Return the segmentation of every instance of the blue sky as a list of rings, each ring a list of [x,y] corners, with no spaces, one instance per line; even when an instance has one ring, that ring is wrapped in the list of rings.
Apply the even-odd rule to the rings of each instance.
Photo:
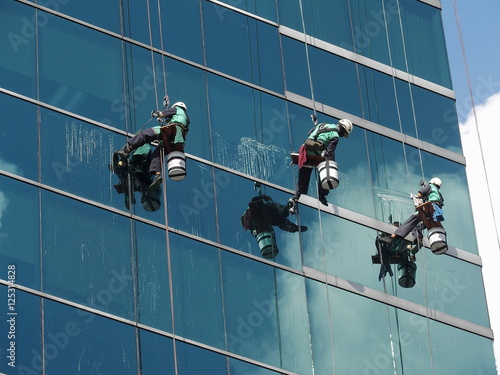
[[[466,169],[474,214],[477,238],[483,265],[483,273],[492,329],[497,339],[494,345],[498,371],[500,367],[500,297],[497,288],[500,283],[500,253],[498,237],[500,230],[500,189],[500,169],[497,164],[500,159],[500,149],[498,143],[500,133],[500,0],[442,0],[442,13],[454,88],[456,96],[463,150],[467,165]],[[458,14],[470,79],[470,86],[467,78],[455,11],[455,3]],[[475,115],[472,109],[471,91],[475,106]]]

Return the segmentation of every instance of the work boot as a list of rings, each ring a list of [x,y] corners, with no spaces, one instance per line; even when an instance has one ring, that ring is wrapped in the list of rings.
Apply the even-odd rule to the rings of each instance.
[[[308,230],[308,227],[306,226],[300,226],[299,229],[300,232],[304,232]]]
[[[159,186],[162,182],[163,178],[162,180],[161,174],[155,174],[149,187],[148,188],[149,191],[153,191],[159,188]]]
[[[297,211],[297,198],[293,197],[291,198],[290,198],[287,204],[289,211],[293,216]]]
[[[127,144],[121,149],[116,152],[122,159],[128,159],[129,156],[132,150],[131,147]]]
[[[326,197],[327,196],[321,195],[319,197],[320,204],[321,203],[326,206],[328,206],[328,203]]]

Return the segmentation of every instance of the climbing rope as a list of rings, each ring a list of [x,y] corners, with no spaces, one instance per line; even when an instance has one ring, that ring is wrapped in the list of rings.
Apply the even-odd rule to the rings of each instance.
[[[316,105],[314,93],[313,83],[310,62],[309,53],[308,49],[307,36],[305,24],[305,20],[303,8],[302,0],[299,0],[299,4],[302,24],[305,50],[307,67],[308,71],[309,85],[310,85],[311,97],[313,104],[313,114],[316,119],[317,116],[316,109]]]
[[[170,310],[172,321],[172,343],[174,363],[174,374],[178,375],[176,342],[175,323],[175,312],[173,294],[173,277],[172,272],[171,249],[169,236],[167,188],[165,170],[165,156],[164,149],[161,144],[157,147],[162,147],[160,154],[161,175],[163,184],[162,194],[164,204],[163,204],[165,228],[165,239],[167,262],[167,268],[169,287],[169,294]],[[166,78],[166,72],[164,60],[164,55],[162,29],[162,24],[160,0],[157,0],[157,10],[159,25],[161,54],[162,58],[162,69],[165,95],[162,108],[168,106],[168,96]],[[156,108],[159,108],[159,102],[157,86],[157,80],[155,67],[151,21],[151,13],[149,0],[146,0],[148,12],[148,23],[151,51],[151,55],[153,78]]]

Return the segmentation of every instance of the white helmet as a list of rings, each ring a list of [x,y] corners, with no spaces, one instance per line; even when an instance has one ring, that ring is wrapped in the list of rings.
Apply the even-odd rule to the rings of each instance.
[[[429,183],[434,185],[438,187],[439,189],[442,185],[442,183],[441,179],[440,179],[436,177],[432,178],[429,182]]]
[[[176,107],[175,106],[182,108],[186,111],[187,111],[187,106],[182,102],[177,102],[173,104],[172,107]]]
[[[338,123],[339,126],[342,126],[345,131],[344,137],[348,138],[353,129],[353,125],[351,121],[347,119],[340,119]]]

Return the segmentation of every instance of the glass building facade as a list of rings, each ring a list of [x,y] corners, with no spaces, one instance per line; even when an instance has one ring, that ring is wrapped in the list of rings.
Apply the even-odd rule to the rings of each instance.
[[[490,325],[475,234],[441,18],[440,0],[224,0],[114,0],[4,0],[0,9],[0,275],[0,312],[3,323],[0,338],[0,372],[11,374],[301,374],[496,374]],[[153,126],[151,111],[161,107],[164,96],[187,103],[191,123],[186,145],[187,177],[181,181],[165,180],[161,188],[161,208],[153,212],[143,209],[139,195],[129,209],[114,187],[119,178],[108,170],[113,153],[141,128]],[[340,185],[328,195],[329,206],[318,203],[314,174],[308,195],[301,195],[297,214],[286,218],[308,230],[291,233],[275,227],[275,240],[279,253],[272,259],[263,258],[256,238],[243,227],[241,218],[252,198],[263,193],[284,206],[295,190],[298,168],[290,162],[312,126],[311,113],[324,123],[349,118],[355,126],[349,139],[341,138],[336,152]],[[416,253],[416,284],[411,288],[400,287],[395,264],[394,275],[379,279],[380,266],[372,262],[377,234],[394,231],[393,222],[403,221],[415,210],[409,194],[435,175],[443,180],[448,253],[436,256],[426,247]]]

